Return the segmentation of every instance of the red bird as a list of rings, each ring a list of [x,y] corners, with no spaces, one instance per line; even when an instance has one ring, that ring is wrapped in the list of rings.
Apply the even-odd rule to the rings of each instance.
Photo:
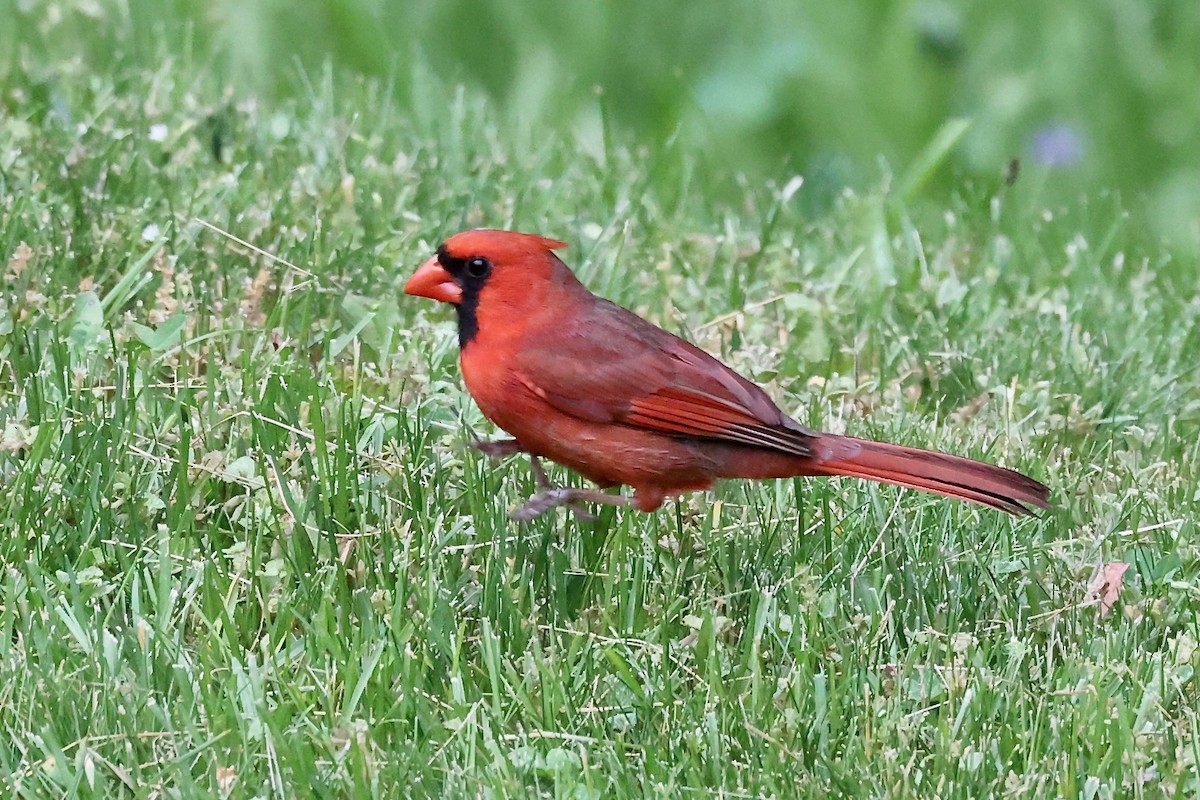
[[[529,452],[541,491],[511,515],[528,520],[555,506],[585,502],[632,506],[646,512],[657,510],[667,496],[704,489],[723,478],[767,479],[800,476],[851,476],[933,492],[1017,514],[1033,514],[1031,507],[1049,508],[1047,486],[1014,471],[956,456],[809,430],[783,413],[762,389],[700,349],[619,306],[593,295],[553,252],[566,244],[536,235],[494,230],[472,230],[449,237],[407,282],[404,292],[453,304],[457,312],[461,365],[466,386],[486,417],[516,438],[476,445],[492,457]],[[550,487],[537,459],[543,456],[578,472],[605,488],[627,485],[634,489],[633,498],[597,490]]]

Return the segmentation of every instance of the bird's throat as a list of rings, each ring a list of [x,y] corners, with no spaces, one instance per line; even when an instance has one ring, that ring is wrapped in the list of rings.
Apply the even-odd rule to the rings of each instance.
[[[477,315],[480,285],[467,282],[463,287],[463,295],[461,301],[454,306],[457,313],[458,331],[458,336],[460,348],[464,348],[474,339],[478,332],[478,320]]]

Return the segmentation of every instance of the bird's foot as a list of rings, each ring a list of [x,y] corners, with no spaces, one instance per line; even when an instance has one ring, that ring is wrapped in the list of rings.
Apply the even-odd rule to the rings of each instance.
[[[539,496],[555,491],[564,491],[552,485],[538,457],[531,454],[530,462],[535,484],[539,492]],[[594,521],[596,517],[587,509],[584,500],[567,500],[563,502],[576,516],[579,521],[584,522]],[[545,512],[540,511],[527,518],[531,519]],[[547,510],[552,507],[547,505]],[[529,502],[533,501],[532,497]]]
[[[516,439],[506,439],[491,441],[476,439],[471,444],[476,450],[493,459],[501,459],[525,451]]]
[[[628,499],[620,495],[613,495],[597,490],[553,487],[537,456],[531,453],[530,458],[534,481],[539,491],[522,506],[510,512],[508,517],[516,521],[529,521],[553,508],[564,505],[570,508],[581,522],[593,521],[597,518],[585,507],[588,502],[619,506],[628,505]],[[471,443],[475,449],[492,459],[501,459],[527,451],[516,439],[505,439],[490,441],[476,439]]]
[[[589,503],[617,506],[628,506],[629,498],[623,495],[609,493],[595,489],[586,489],[555,487],[546,488],[534,495],[523,505],[509,512],[509,518],[515,521],[525,522],[536,518],[554,508],[565,505],[571,508],[582,521],[595,520],[594,516],[583,505]]]

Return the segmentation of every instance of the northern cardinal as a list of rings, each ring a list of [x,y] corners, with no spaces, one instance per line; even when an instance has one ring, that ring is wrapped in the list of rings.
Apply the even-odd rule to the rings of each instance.
[[[515,439],[476,444],[490,456],[530,453],[540,491],[510,516],[528,520],[555,506],[588,502],[632,506],[646,513],[658,509],[666,497],[710,487],[716,479],[809,476],[851,476],[937,493],[1017,514],[1033,514],[1031,507],[1049,508],[1047,486],[1018,472],[952,455],[814,431],[786,416],[762,389],[705,352],[625,309],[591,293],[553,252],[565,243],[533,234],[483,229],[462,232],[446,240],[406,283],[404,292],[453,304],[457,312],[461,367],[466,386],[485,416]],[[605,489],[626,484],[635,490],[632,498],[599,490],[550,487],[537,459],[543,456],[578,472]]]

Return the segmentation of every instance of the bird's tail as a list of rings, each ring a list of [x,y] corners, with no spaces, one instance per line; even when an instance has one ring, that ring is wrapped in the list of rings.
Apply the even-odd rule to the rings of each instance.
[[[815,442],[816,458],[805,460],[804,474],[831,476],[851,476],[904,487],[919,489],[984,505],[1018,515],[1034,514],[1033,507],[1045,509],[1050,507],[1048,486],[1015,471],[948,454],[842,436],[823,435]]]

